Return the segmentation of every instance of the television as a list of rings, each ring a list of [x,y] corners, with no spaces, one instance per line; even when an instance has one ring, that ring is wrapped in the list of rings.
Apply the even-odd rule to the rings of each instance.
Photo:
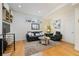
[[[8,24],[4,22],[2,24],[3,29],[2,32],[3,34],[11,32],[10,31],[10,24]]]

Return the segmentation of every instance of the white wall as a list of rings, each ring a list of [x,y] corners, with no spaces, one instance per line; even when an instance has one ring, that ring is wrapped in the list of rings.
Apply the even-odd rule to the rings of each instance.
[[[15,33],[16,40],[22,40],[26,39],[25,34],[26,36],[27,31],[32,31],[31,28],[31,23],[26,22],[26,19],[33,19],[31,20],[36,19],[38,20],[40,18],[35,16],[35,19],[34,16],[29,15],[31,16],[23,14],[19,12],[13,11],[13,15],[14,15],[13,19],[13,23],[11,25],[11,32],[14,33]]]
[[[76,4],[75,13],[75,33],[76,31],[75,36],[75,49],[79,51],[79,3],[77,6]]]
[[[0,2],[0,34],[2,34],[2,4]]]
[[[59,29],[59,32],[60,30],[63,36],[63,41],[70,42],[68,43],[73,43],[74,45],[75,35],[75,21],[74,23],[75,19],[75,15],[74,8],[73,6],[69,4],[70,5],[67,5],[62,8],[58,10],[51,14],[53,15],[50,15],[50,19],[52,20],[52,23],[54,19],[55,20],[60,19],[61,21],[61,29]],[[53,31],[55,31],[57,30],[53,28]],[[53,23],[50,24],[53,25]]]

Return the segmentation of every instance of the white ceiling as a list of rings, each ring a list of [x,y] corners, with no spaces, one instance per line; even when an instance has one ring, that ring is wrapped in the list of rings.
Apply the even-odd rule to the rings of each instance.
[[[16,11],[18,11],[22,13],[34,15],[43,17],[49,13],[58,6],[62,4],[63,3],[9,3],[10,8],[11,8]],[[17,6],[19,5],[23,6],[20,8]]]

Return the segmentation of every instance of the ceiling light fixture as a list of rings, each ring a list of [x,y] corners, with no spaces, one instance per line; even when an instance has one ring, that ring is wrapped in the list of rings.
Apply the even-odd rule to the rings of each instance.
[[[40,11],[37,12],[40,13]]]
[[[23,7],[21,6],[23,5],[18,5],[19,8]]]

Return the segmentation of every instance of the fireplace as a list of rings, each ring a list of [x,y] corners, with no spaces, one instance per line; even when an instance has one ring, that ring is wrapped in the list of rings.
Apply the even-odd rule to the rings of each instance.
[[[10,32],[10,24],[4,22],[2,23],[3,27],[2,33],[5,34]]]

